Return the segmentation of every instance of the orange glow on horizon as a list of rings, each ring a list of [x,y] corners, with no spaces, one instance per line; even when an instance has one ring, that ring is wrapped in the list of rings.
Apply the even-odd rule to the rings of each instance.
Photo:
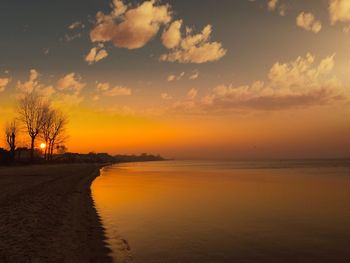
[[[349,144],[347,140],[347,132],[350,128],[350,124],[343,123],[341,118],[335,118],[333,113],[329,111],[320,109],[307,112],[303,111],[288,111],[277,113],[267,113],[263,115],[227,116],[208,117],[204,116],[167,116],[157,117],[135,116],[123,116],[109,113],[86,110],[82,111],[78,110],[72,114],[69,126],[69,139],[66,143],[70,151],[79,152],[91,152],[89,151],[127,154],[147,152],[152,153],[158,153],[170,158],[192,158],[208,157],[225,158],[244,158],[248,157],[259,158],[267,158],[281,156],[293,157],[298,155],[307,156],[346,154],[346,148]],[[320,115],[324,116],[322,120],[316,117]]]

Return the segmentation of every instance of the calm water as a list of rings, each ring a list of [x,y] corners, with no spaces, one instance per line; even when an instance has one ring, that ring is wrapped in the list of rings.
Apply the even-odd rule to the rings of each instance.
[[[107,231],[108,241],[117,262],[162,263],[202,263],[211,262],[215,263],[294,262],[326,263],[350,262],[350,161],[300,161],[266,162],[202,162],[172,161],[168,162],[142,163],[117,165],[104,168],[100,177],[96,179],[92,186],[93,196]]]

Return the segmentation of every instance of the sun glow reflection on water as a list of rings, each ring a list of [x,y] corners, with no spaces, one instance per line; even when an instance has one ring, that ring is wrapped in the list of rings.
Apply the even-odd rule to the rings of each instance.
[[[268,162],[172,162],[124,164],[104,168],[100,177],[95,180],[92,187],[94,200],[107,230],[107,236],[115,258],[123,262],[163,262],[167,263],[226,262],[346,262],[350,259],[350,205],[350,163],[346,161]]]

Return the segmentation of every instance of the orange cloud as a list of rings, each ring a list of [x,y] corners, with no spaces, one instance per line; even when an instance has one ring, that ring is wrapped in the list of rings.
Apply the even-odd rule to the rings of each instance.
[[[175,21],[166,32],[163,33],[163,45],[167,47],[172,47],[170,52],[167,54],[163,54],[160,58],[161,61],[177,62],[184,63],[195,63],[199,64],[209,62],[220,60],[224,55],[225,57],[227,51],[223,48],[221,43],[217,42],[210,42],[210,38],[212,33],[212,26],[208,25],[203,29],[201,33],[194,35],[190,33],[189,29],[187,35],[179,40],[174,36],[180,34],[181,24],[179,21]],[[176,31],[173,27],[174,23],[178,23],[176,26]],[[177,39],[170,44],[169,45],[170,40]]]
[[[321,31],[322,27],[322,25],[320,21],[318,20],[316,20],[315,16],[311,13],[302,12],[297,16],[296,20],[297,26],[298,26],[308,31],[312,31],[313,33],[317,33]]]
[[[129,8],[124,5],[122,1],[113,1],[113,11],[107,15],[99,11],[96,16],[96,22],[95,26],[90,33],[91,42],[106,42],[110,41],[117,47],[132,49],[136,49],[141,48],[147,44],[158,32],[161,25],[168,24],[171,20],[170,6],[158,4],[155,0],[148,0],[134,8]]]
[[[268,3],[268,10],[273,11],[277,8],[278,0],[269,0]]]
[[[17,89],[21,91],[22,92],[26,93],[30,93],[39,85],[38,80],[39,74],[35,69],[31,69],[30,71],[30,75],[28,80],[24,82],[18,81],[17,84]]]
[[[109,83],[98,83],[97,85],[97,89],[102,95],[110,97],[123,96],[128,96],[132,94],[132,93],[131,89],[124,87],[119,86],[111,87]]]
[[[6,88],[10,81],[10,79],[8,78],[0,78],[0,92],[3,92]]]
[[[83,83],[81,77],[78,75],[74,73],[70,73],[58,80],[57,85],[57,89],[64,92],[71,91],[75,94],[80,94],[81,90],[86,86],[86,83]]]
[[[273,110],[286,109],[296,107],[307,107],[317,105],[325,105],[337,101],[344,100],[348,97],[339,80],[330,74],[334,67],[334,55],[327,57],[316,64],[314,55],[308,54],[304,57],[299,57],[295,60],[288,63],[275,63],[270,70],[267,82],[257,81],[250,85],[237,86],[229,85],[220,85],[216,87],[208,94],[199,100],[195,100],[195,96],[188,97],[186,101],[175,103],[173,109],[178,110],[191,111],[197,113],[203,113],[221,111],[227,111],[240,109]]]
[[[287,6],[284,4],[280,4],[279,0],[268,0],[267,5],[268,10],[272,12],[276,10],[278,10],[278,12],[280,16],[285,16],[286,14]]]
[[[337,23],[338,22],[343,22],[350,21],[350,1],[346,0],[329,0],[329,9],[331,24],[333,25]]]
[[[167,93],[161,93],[161,98],[164,100],[171,100],[172,98],[172,96]]]
[[[162,42],[165,47],[169,49],[176,48],[180,43],[182,38],[181,33],[181,28],[183,21],[181,20],[177,20],[173,22],[169,27],[162,35]]]
[[[143,47],[153,39],[157,34],[162,26],[169,25],[162,35],[162,43],[170,52],[161,56],[160,60],[164,61],[186,63],[198,63],[196,64],[220,60],[227,52],[219,42],[210,42],[210,38],[212,31],[211,25],[206,26],[201,33],[195,35],[191,34],[191,30],[187,28],[185,38],[181,34],[182,20],[177,20],[171,23],[172,19],[171,7],[167,4],[161,4],[155,0],[147,0],[135,7],[131,7],[124,4],[123,0],[114,0],[112,4],[112,11],[108,14],[99,11],[96,16],[96,22],[90,33],[90,38],[93,43],[112,42],[117,48],[138,49]],[[101,50],[100,55],[94,47],[86,57],[86,61],[91,64],[106,57],[108,55],[105,50]]]
[[[90,65],[103,59],[107,57],[108,56],[108,52],[103,47],[96,47],[92,48],[85,58],[85,61]]]
[[[189,79],[191,80],[195,80],[199,78],[200,73],[197,71],[196,71],[191,75],[190,75]]]

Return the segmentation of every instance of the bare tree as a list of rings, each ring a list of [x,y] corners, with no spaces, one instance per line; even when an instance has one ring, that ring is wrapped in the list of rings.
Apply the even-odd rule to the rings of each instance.
[[[54,119],[55,111],[51,109],[50,109],[46,112],[45,117],[44,124],[42,130],[42,136],[45,142],[46,148],[45,146],[44,159],[47,160],[48,160],[49,154],[49,142],[52,132],[53,134],[52,128],[53,130],[53,123]]]
[[[48,131],[48,159],[52,161],[53,151],[55,147],[55,146],[64,142],[66,138],[65,135],[65,129],[68,122],[67,116],[62,113],[61,111],[57,110],[51,110],[52,112],[50,115],[50,127]]]
[[[28,133],[31,139],[31,161],[35,160],[34,159],[34,152],[35,140],[38,135],[42,129],[45,123],[45,117],[49,109],[48,103],[44,102],[42,98],[38,96],[36,92],[32,92],[25,95],[19,100],[18,105],[19,117],[25,126]]]
[[[63,154],[67,152],[68,148],[64,145],[63,144],[61,145],[57,144],[56,149],[57,153],[59,154]]]
[[[11,122],[6,124],[5,128],[5,132],[6,140],[10,150],[11,160],[13,161],[15,157],[16,143],[16,139],[18,131],[17,124],[15,120]]]

